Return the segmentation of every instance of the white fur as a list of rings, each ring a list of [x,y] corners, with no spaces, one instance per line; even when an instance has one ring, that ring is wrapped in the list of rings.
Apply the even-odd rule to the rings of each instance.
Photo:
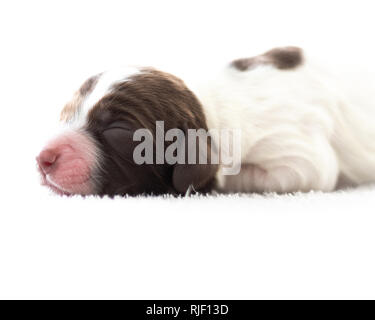
[[[218,176],[221,190],[231,192],[266,191],[286,192],[316,190],[330,191],[336,188],[342,182],[356,185],[375,181],[375,137],[374,112],[362,115],[363,107],[360,102],[350,98],[339,84],[342,79],[338,81],[328,73],[316,68],[308,59],[303,65],[293,70],[279,70],[271,66],[261,66],[245,72],[229,67],[205,86],[191,87],[204,106],[209,129],[238,128],[242,130],[242,169],[239,176],[225,176],[219,171]],[[374,97],[368,96],[367,104]]]
[[[78,128],[82,127],[86,122],[88,112],[92,109],[95,104],[99,101],[106,95],[110,93],[113,86],[117,84],[128,80],[130,76],[134,75],[140,72],[138,68],[128,66],[130,67],[122,67],[114,70],[110,70],[105,72],[101,74],[94,88],[85,98],[77,113],[72,122],[68,123],[71,125]]]

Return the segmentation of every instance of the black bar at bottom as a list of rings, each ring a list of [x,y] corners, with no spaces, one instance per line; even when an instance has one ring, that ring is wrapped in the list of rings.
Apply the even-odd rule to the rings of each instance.
[[[13,317],[22,316],[51,319],[58,317],[67,319],[85,317],[95,317],[95,319],[129,319],[134,320],[147,319],[151,320],[164,319],[252,319],[274,318],[299,319],[312,318],[317,319],[342,315],[347,317],[351,315],[357,319],[363,314],[372,314],[372,307],[370,310],[370,301],[362,301],[360,308],[349,301],[289,301],[240,300],[209,300],[205,301],[171,300],[128,300],[124,301],[120,300],[61,300],[11,301],[1,301],[1,314],[7,314]]]

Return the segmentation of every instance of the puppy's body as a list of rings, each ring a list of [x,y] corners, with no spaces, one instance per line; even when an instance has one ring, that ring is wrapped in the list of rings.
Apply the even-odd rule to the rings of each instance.
[[[201,86],[189,81],[186,86],[179,78],[151,69],[127,69],[123,71],[105,73],[88,79],[62,113],[62,120],[75,132],[51,142],[41,154],[38,161],[46,184],[65,193],[98,194],[184,193],[189,185],[193,185],[195,189],[208,191],[214,188],[224,192],[262,192],[266,191],[285,192],[317,190],[330,191],[341,185],[348,184],[355,185],[375,181],[375,131],[370,114],[363,116],[361,106],[344,92],[335,79],[311,63],[299,48],[290,47],[275,49],[257,57],[236,60],[230,64],[213,80]],[[147,127],[154,133],[156,120],[165,120],[167,128],[198,129],[241,129],[241,172],[237,175],[224,175],[221,166],[186,165],[138,167],[131,163],[131,155],[134,148],[131,138],[135,129]],[[90,151],[86,157],[79,149],[74,157],[74,136],[78,133],[84,138],[80,139]],[[70,155],[58,145],[67,145],[66,140],[72,151]],[[82,163],[75,165],[78,157]],[[64,178],[62,172],[69,172]]]
[[[301,54],[298,64],[283,68],[271,63],[264,63],[262,56],[250,59],[250,65],[246,68],[234,63],[228,66],[215,81],[195,91],[203,105],[210,128],[240,128],[242,132],[242,168],[240,176],[224,176],[218,173],[221,190],[241,192],[258,191],[256,192],[270,191],[283,192],[317,190],[329,191],[345,185],[356,185],[375,181],[375,140],[374,110],[365,109],[359,100],[353,99],[340,85],[341,81],[303,57],[303,53],[298,48],[281,48],[285,55]],[[357,83],[357,90],[361,89],[361,83]]]

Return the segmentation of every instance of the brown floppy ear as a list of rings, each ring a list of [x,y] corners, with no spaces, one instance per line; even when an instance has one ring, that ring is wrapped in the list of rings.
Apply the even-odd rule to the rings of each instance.
[[[174,165],[172,179],[174,188],[180,193],[186,193],[191,185],[195,191],[210,192],[215,182],[215,176],[218,169],[218,164],[211,163],[213,156],[212,152],[216,152],[215,147],[211,145],[210,141],[199,143],[199,138],[196,138],[196,144],[191,146],[186,142],[185,149],[185,159],[184,164],[178,163]],[[193,147],[195,150],[195,157],[192,159],[195,164],[189,164],[188,159],[189,151],[194,153]],[[207,155],[207,164],[200,163],[199,154]],[[207,144],[207,152],[205,152],[205,144]]]

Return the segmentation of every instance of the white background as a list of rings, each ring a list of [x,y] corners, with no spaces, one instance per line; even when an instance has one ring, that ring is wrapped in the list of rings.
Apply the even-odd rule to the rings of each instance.
[[[235,58],[256,54],[279,45],[298,45],[334,63],[352,61],[362,67],[375,64],[375,26],[373,1],[158,1],[2,1],[0,5],[1,170],[0,239],[0,298],[197,298],[241,298],[375,298],[375,189],[368,188],[342,193],[272,197],[252,196],[197,199],[134,199],[61,198],[40,187],[34,158],[56,127],[60,109],[73,92],[88,75],[111,67],[132,64],[157,66],[165,70],[195,74],[221,66]]]

